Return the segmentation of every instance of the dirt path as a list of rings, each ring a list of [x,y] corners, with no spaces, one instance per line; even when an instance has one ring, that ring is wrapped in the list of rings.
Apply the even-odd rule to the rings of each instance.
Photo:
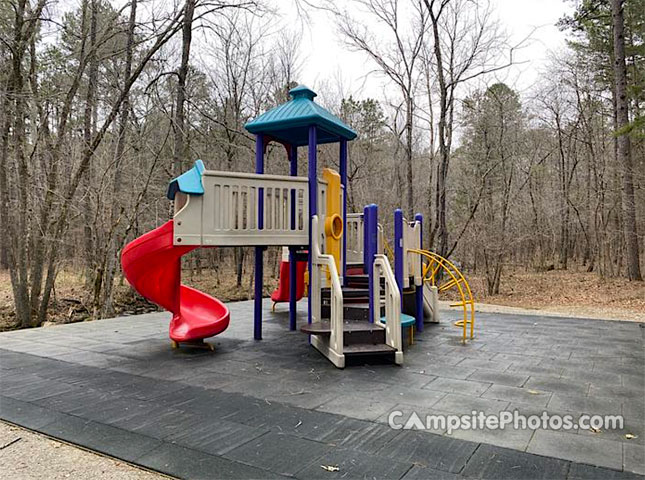
[[[504,277],[499,295],[487,296],[485,282],[481,276],[469,276],[469,282],[475,296],[478,307],[483,311],[491,311],[501,313],[519,313],[523,310],[527,314],[645,322],[645,282],[630,282],[621,278],[600,278],[597,274],[577,271],[556,271],[540,273],[516,271],[510,272]]]
[[[0,421],[0,463],[2,470],[1,477],[22,480],[33,479],[67,480],[74,479],[115,480],[119,479],[138,480],[155,480],[171,478],[135,467],[128,464],[81,449]]]
[[[627,310],[609,307],[587,306],[564,306],[560,305],[533,309],[502,305],[483,303],[476,303],[476,312],[508,314],[525,315],[537,315],[555,317],[561,317],[604,320],[629,321],[645,323],[645,313],[638,313]],[[447,301],[440,301],[441,308],[448,310],[451,302]]]

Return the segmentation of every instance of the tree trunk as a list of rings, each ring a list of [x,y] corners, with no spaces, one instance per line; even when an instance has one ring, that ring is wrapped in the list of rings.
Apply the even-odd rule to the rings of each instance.
[[[414,124],[413,113],[414,106],[411,92],[408,91],[406,101],[406,176],[408,189],[407,190],[407,209],[411,219],[415,213],[413,168],[413,130]]]
[[[7,91],[3,103],[2,148],[0,168],[0,187],[2,199],[0,218],[2,222],[2,243],[9,248],[8,256],[10,275],[14,299],[17,321],[23,327],[29,326],[31,317],[28,285],[27,262],[27,223],[28,181],[24,151],[25,131],[24,118],[25,114],[23,88],[24,81],[22,64],[27,45],[24,33],[26,8],[25,0],[17,2],[14,18],[11,57],[11,70],[8,80]],[[13,152],[16,157],[17,177],[18,187],[10,194],[7,189],[14,178],[7,178],[10,172],[9,157],[9,145],[14,139]],[[14,195],[17,202],[17,215],[10,216],[10,195]]]
[[[444,73],[438,19],[433,13],[431,5],[426,2],[431,18],[434,43],[434,51],[437,67],[437,76],[439,87],[440,98],[439,107],[438,136],[439,146],[439,161],[437,165],[435,200],[435,224],[436,234],[435,236],[439,254],[444,257],[448,250],[448,236],[446,216],[446,184],[449,161],[449,148],[447,142],[448,98],[448,90]]]
[[[129,118],[130,109],[129,94],[124,100],[120,113],[117,144],[116,148],[112,191],[113,201],[110,218],[110,225],[116,230],[114,234],[115,238],[109,240],[105,257],[105,271],[102,288],[103,292],[101,296],[102,306],[101,317],[109,316],[112,312],[112,296],[114,277],[116,267],[118,246],[123,240],[123,232],[117,229],[121,214],[118,203],[116,199],[121,187],[121,164],[125,151],[127,135],[127,126]],[[124,77],[124,84],[131,75],[134,44],[134,34],[136,19],[137,0],[131,0],[127,42],[126,47]],[[101,290],[101,285],[95,292],[96,299]]]
[[[616,100],[616,116],[618,125],[617,150],[617,161],[623,171],[622,186],[622,206],[624,237],[626,251],[627,273],[629,280],[642,280],[639,255],[633,177],[630,136],[624,129],[629,125],[629,118],[627,92],[627,74],[625,60],[624,16],[623,0],[612,0],[613,39],[614,47],[614,69]]]
[[[559,111],[554,111],[557,131],[557,135],[559,162],[558,172],[559,176],[559,205],[560,225],[559,248],[559,264],[561,269],[566,270],[568,266],[569,227],[569,212],[568,193],[567,174],[568,170],[567,163],[567,159],[564,148],[563,134]]]
[[[173,124],[174,130],[173,174],[177,176],[182,172],[185,153],[185,111],[186,89],[186,83],[188,71],[192,36],[192,24],[196,0],[187,0],[185,5],[182,29],[182,54],[180,67],[177,73],[178,78],[176,99],[175,116]]]
[[[434,115],[432,92],[431,73],[430,65],[426,65],[425,70],[425,75],[429,116],[429,134],[430,136],[428,166],[428,172],[427,210],[427,225],[423,227],[426,232],[425,236],[425,243],[428,249],[432,249],[435,230],[435,207],[432,194],[435,180],[433,172],[435,157]]]
[[[236,272],[236,287],[242,287],[243,270],[245,257],[245,251],[244,247],[236,247],[234,250],[234,256]]]
[[[85,31],[88,12],[89,14],[89,63],[88,78],[83,117],[83,138],[85,147],[90,144],[93,134],[93,122],[95,107],[95,97],[98,68],[98,62],[95,48],[96,40],[97,16],[97,5],[95,0],[83,3],[82,35],[86,35]],[[92,199],[94,194],[93,181],[93,170],[90,165],[83,178],[84,195],[83,210],[84,236],[83,240],[86,284],[89,288],[92,283],[93,273],[95,269],[94,232],[92,228],[93,220],[93,206]]]

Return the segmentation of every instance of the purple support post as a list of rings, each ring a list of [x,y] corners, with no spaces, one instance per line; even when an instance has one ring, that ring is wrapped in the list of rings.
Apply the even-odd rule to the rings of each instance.
[[[370,204],[364,208],[364,260],[365,270],[368,276],[369,300],[369,322],[373,324],[375,310],[373,288],[374,290],[374,258],[377,253],[378,244],[378,207],[374,204]]]
[[[347,245],[347,236],[346,232],[347,226],[347,140],[343,139],[340,142],[340,148],[339,157],[341,183],[343,187],[343,194],[342,217],[343,224],[342,239],[342,256],[341,275],[343,279],[343,283],[346,284],[347,280],[346,281],[347,263],[346,259]]]
[[[308,166],[309,188],[309,211],[310,217],[317,214],[318,183],[317,174],[317,129],[315,125],[309,126],[308,147]],[[309,254],[308,267],[310,279],[312,275],[312,242],[318,239],[312,239],[311,222],[309,223]],[[311,323],[311,282],[310,280],[309,284],[308,307],[308,323]]]
[[[400,292],[402,302],[403,300],[403,264],[404,260],[403,243],[403,213],[401,209],[396,209],[394,212],[394,258],[395,265],[394,270],[395,276]]]
[[[416,315],[416,328],[417,332],[422,332],[424,327],[424,312],[423,305],[424,301],[423,296],[423,280],[421,286],[416,286],[415,291]],[[418,213],[415,216],[415,221],[419,222],[420,229],[419,234],[419,245],[421,249],[423,245],[423,218],[422,214]],[[422,259],[423,257],[419,254],[419,261],[421,265],[421,272],[423,268],[423,263]]]
[[[263,256],[264,246],[255,246],[255,270],[254,293],[254,340],[262,340],[262,307],[263,285]],[[260,174],[264,174],[264,140],[262,135],[256,135],[256,173]],[[263,230],[264,208],[263,188],[260,187],[258,197],[258,228]]]
[[[297,246],[289,246],[289,287],[289,326],[292,331],[296,330],[297,324],[297,304],[296,300],[297,290],[297,258],[296,254]],[[293,144],[289,150],[290,162],[290,176],[297,176],[297,147]],[[291,229],[295,231],[296,225],[296,192],[293,188],[290,193],[291,201]]]

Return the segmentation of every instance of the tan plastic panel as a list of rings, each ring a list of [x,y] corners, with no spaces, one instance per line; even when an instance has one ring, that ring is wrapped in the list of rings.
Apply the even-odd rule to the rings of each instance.
[[[205,171],[202,177],[204,188],[204,195],[188,195],[188,200],[175,214],[174,245],[233,246],[280,245],[307,245],[309,228],[308,178],[298,177],[233,172]],[[296,224],[294,229],[291,228],[291,191],[296,192]],[[264,228],[259,230],[258,201],[261,194],[264,199]]]

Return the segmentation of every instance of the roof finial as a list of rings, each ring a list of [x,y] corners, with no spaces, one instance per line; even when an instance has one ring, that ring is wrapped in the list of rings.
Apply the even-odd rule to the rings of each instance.
[[[305,98],[312,101],[314,100],[312,99],[318,95],[315,92],[304,85],[300,85],[288,91],[293,100],[300,98]]]

